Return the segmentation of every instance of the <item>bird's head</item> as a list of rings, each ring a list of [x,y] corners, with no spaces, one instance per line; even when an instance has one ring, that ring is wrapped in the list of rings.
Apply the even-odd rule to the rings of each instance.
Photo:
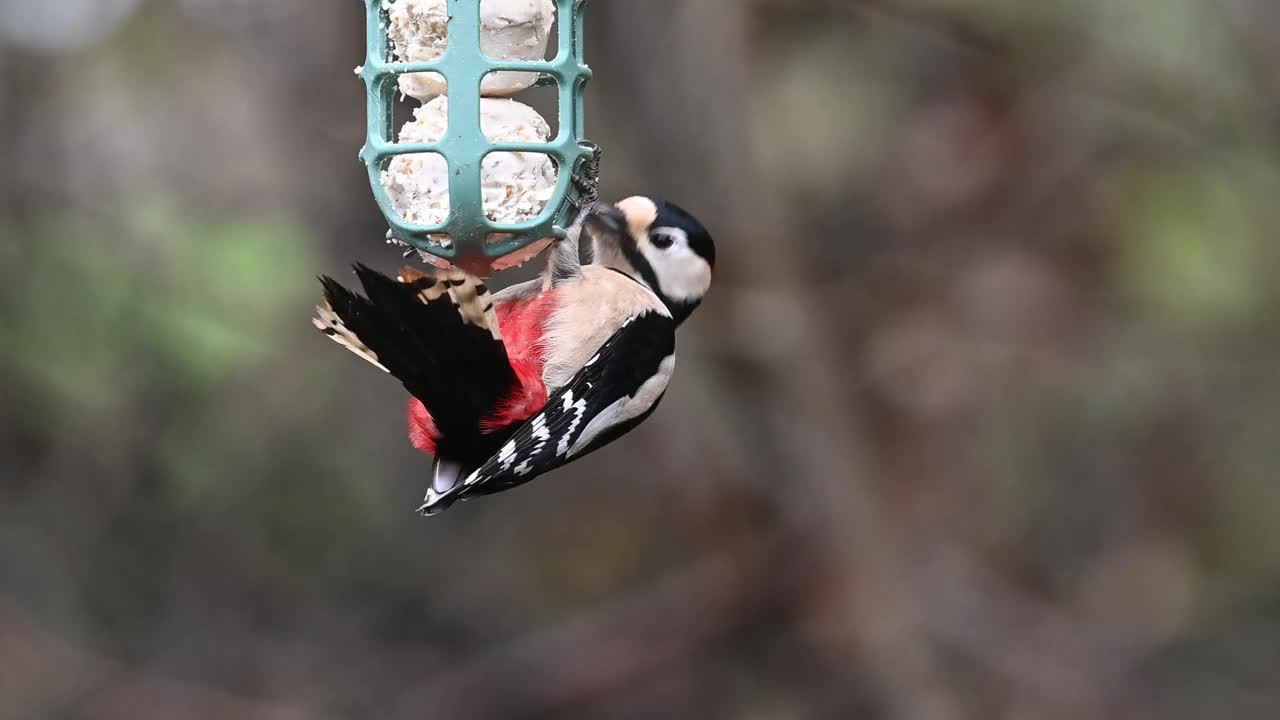
[[[715,246],[707,229],[688,212],[669,202],[636,196],[612,205],[597,202],[584,222],[592,242],[595,262],[625,273],[647,286],[664,302],[677,323],[682,323],[700,304],[710,288],[715,260]]]

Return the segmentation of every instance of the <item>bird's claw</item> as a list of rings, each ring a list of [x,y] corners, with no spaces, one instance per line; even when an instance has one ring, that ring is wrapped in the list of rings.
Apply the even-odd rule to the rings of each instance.
[[[592,154],[579,164],[572,175],[572,181],[579,194],[573,201],[579,212],[592,206],[599,197],[600,173],[600,167],[602,156],[602,150],[598,145],[590,141],[583,140],[579,142],[579,146]]]

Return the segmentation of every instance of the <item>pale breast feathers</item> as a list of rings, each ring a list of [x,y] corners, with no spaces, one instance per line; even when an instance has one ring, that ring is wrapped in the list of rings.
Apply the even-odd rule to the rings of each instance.
[[[581,281],[557,290],[557,307],[548,322],[544,341],[546,363],[542,374],[547,388],[562,387],[627,320],[645,312],[650,312],[669,317],[670,313],[654,293],[636,281],[618,272],[599,266],[585,266]]]

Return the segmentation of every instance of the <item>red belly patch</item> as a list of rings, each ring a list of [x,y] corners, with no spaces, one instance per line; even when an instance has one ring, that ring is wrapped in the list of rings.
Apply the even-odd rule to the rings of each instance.
[[[530,298],[501,303],[495,308],[510,364],[517,378],[517,383],[491,416],[482,420],[480,430],[486,434],[525,421],[543,408],[548,400],[548,393],[542,377],[544,367],[543,340],[546,324],[556,306],[556,299],[553,292],[546,292]],[[408,404],[409,439],[414,448],[434,456],[441,436],[430,413],[420,400],[411,397]]]

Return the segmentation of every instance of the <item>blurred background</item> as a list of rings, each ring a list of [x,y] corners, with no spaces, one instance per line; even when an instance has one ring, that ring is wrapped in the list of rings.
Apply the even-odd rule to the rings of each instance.
[[[605,147],[605,197],[643,192],[675,198],[712,226],[722,255],[713,296],[683,331],[679,373],[659,413],[622,443],[520,490],[464,505],[428,522],[413,515],[430,465],[405,439],[403,390],[313,332],[318,273],[344,276],[351,261],[397,266],[356,154],[364,137],[362,4],[351,0],[0,0],[0,718],[856,718],[894,720],[1280,718],[1280,247],[1280,6],[1271,0],[595,0],[589,8],[589,135]]]

